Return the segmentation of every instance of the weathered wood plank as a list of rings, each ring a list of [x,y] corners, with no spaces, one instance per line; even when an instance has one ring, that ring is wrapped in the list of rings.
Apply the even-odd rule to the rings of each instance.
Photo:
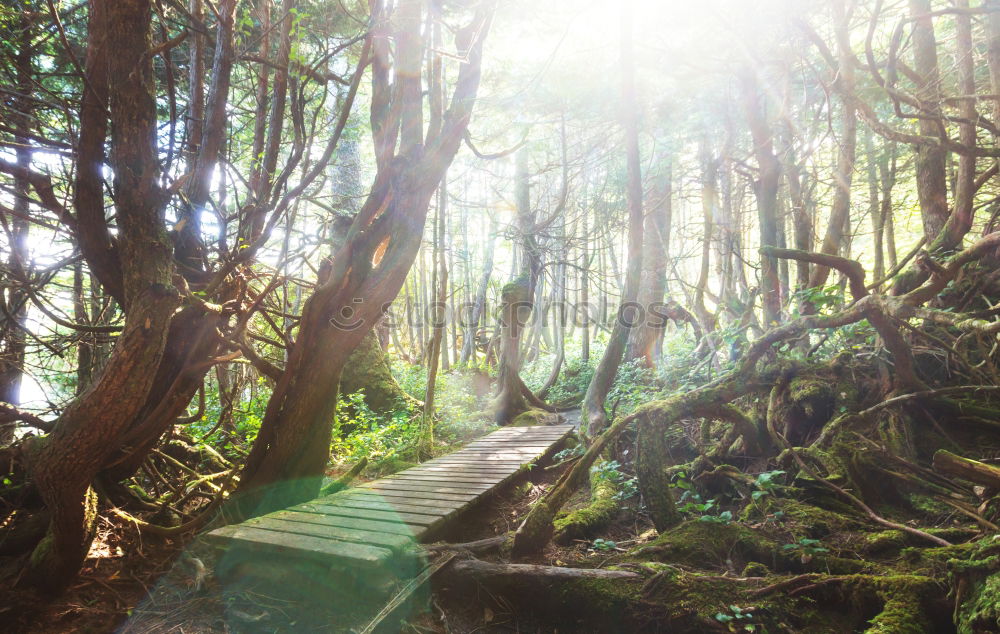
[[[481,493],[449,494],[447,493],[431,493],[415,491],[405,491],[386,489],[366,489],[377,495],[394,498],[402,498],[412,501],[419,500],[468,502],[474,500],[482,495]]]
[[[359,495],[339,498],[329,503],[338,507],[360,509],[368,509],[387,512],[407,512],[442,517],[449,515],[464,506],[465,502],[432,502],[427,506],[399,501],[392,503],[386,498],[376,495]]]
[[[330,516],[351,517],[381,521],[393,522],[405,524],[413,529],[423,530],[437,522],[441,518],[436,514],[420,514],[404,512],[354,508],[338,505],[300,505],[292,507],[285,512],[267,516],[298,521],[320,523],[328,523],[323,519]],[[295,516],[287,516],[286,513],[290,513]]]
[[[372,565],[379,565],[389,560],[393,554],[391,550],[366,544],[361,544],[303,535],[292,535],[240,524],[219,528],[207,534],[206,538],[211,542],[225,546],[231,546],[235,544],[252,544],[255,549],[276,554],[301,556],[312,553],[322,555],[337,560],[345,560]]]
[[[210,533],[210,539],[218,543],[240,544],[274,553],[294,553],[307,558],[326,558],[345,562],[345,570],[356,563],[384,562],[394,553],[407,554],[413,542],[488,495],[554,449],[574,428],[570,425],[502,429],[474,441],[461,450],[396,474],[300,505]]]
[[[374,503],[388,504],[394,506],[401,505],[419,506],[427,508],[454,508],[466,505],[470,499],[466,496],[455,496],[455,499],[444,499],[440,497],[434,497],[387,495],[373,489],[352,489],[350,493],[345,493],[342,499],[347,498],[362,500]]]
[[[460,485],[456,483],[452,485],[431,483],[425,484],[416,483],[411,484],[404,481],[390,480],[380,480],[364,484],[358,488],[367,488],[380,491],[387,490],[397,490],[429,493],[462,494],[470,494],[479,495],[493,488],[493,485]]]
[[[485,485],[491,487],[501,484],[509,475],[500,474],[488,475],[481,474],[477,475],[463,475],[455,470],[447,472],[407,472],[385,479],[389,481],[404,481],[450,483]]]
[[[458,466],[470,468],[475,467],[490,470],[516,470],[525,464],[521,459],[497,460],[485,461],[478,457],[457,455],[449,460],[433,461],[427,462],[413,469],[443,466]]]
[[[341,541],[373,545],[388,548],[398,553],[411,546],[416,539],[410,536],[345,528],[334,522],[322,523],[322,519],[338,519],[327,516],[283,511],[280,515],[276,514],[255,518],[244,523],[245,526],[287,534],[306,535]],[[305,515],[304,520],[298,518]]]
[[[404,523],[369,520],[347,517],[329,516],[329,525],[343,528],[407,536],[412,536],[414,530]],[[259,518],[252,519],[245,523],[251,524],[270,517],[270,514]]]

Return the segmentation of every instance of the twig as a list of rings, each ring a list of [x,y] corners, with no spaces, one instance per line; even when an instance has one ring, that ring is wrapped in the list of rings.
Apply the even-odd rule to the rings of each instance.
[[[445,555],[439,560],[428,566],[418,575],[404,586],[363,629],[359,630],[359,634],[370,634],[375,632],[380,623],[401,605],[419,588],[453,560],[458,554],[450,553]]]
[[[930,541],[940,546],[952,546],[950,542],[915,528],[887,520],[879,515],[860,499],[839,486],[822,477],[808,466],[785,438],[779,434],[776,434],[802,470],[810,476],[842,496],[863,511],[873,521],[889,528],[900,530]]]

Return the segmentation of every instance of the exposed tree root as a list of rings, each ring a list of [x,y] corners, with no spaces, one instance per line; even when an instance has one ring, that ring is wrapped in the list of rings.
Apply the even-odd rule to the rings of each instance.
[[[620,509],[617,497],[621,490],[617,482],[610,478],[605,476],[598,469],[591,469],[590,484],[591,497],[590,502],[587,506],[573,511],[563,517],[556,519],[554,523],[555,532],[554,537],[557,542],[566,543],[574,539],[588,538],[598,531],[606,527],[618,514]]]

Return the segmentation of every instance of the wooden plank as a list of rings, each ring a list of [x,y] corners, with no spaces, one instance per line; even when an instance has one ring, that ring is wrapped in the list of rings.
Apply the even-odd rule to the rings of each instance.
[[[403,523],[368,520],[346,517],[340,517],[330,516],[330,526],[337,526],[342,528],[385,533],[397,535],[411,536],[413,532],[412,528]],[[261,518],[256,518],[244,523],[251,523],[270,516],[264,516]]]
[[[382,565],[392,557],[392,552],[388,549],[365,544],[359,544],[304,535],[289,535],[269,530],[255,528],[242,524],[219,528],[207,534],[206,539],[223,547],[231,547],[243,545],[253,547],[255,551],[264,551],[282,555],[296,555],[300,557],[311,554],[317,554],[335,559],[350,560],[358,564],[373,565]]]
[[[324,523],[323,518],[330,516],[355,517],[362,519],[403,523],[409,526],[422,529],[435,523],[441,518],[436,514],[420,514],[387,510],[363,509],[354,508],[338,505],[314,505],[310,504],[292,507],[286,511],[269,515],[278,519],[287,519],[293,521],[310,521],[318,523]],[[295,516],[285,516],[290,512]]]
[[[404,498],[407,500],[429,500],[469,502],[481,496],[483,494],[477,493],[454,494],[438,493],[430,493],[415,491],[404,491],[384,489],[366,489],[374,494],[386,497],[397,498]]]
[[[387,503],[386,499],[380,496],[350,496],[337,499],[335,505],[339,507],[359,509],[368,509],[389,512],[407,512],[428,515],[440,518],[445,517],[463,506],[463,502],[440,503],[429,506],[422,506],[415,504],[408,504],[401,502],[393,504]]]
[[[500,460],[495,460],[485,461],[477,457],[456,455],[446,460],[437,460],[424,463],[418,467],[414,467],[414,469],[443,466],[460,466],[468,468],[478,467],[487,470],[517,470],[524,464],[520,459]]]
[[[501,432],[496,432],[486,436],[481,436],[471,442],[477,442],[481,440],[501,440],[505,441],[516,440],[559,440],[568,436],[567,432],[561,431],[556,431],[552,432],[542,432],[526,434],[505,434]]]
[[[453,454],[456,456],[480,456],[484,454],[493,455],[506,455],[508,460],[513,460],[517,458],[536,458],[544,452],[519,448],[509,449],[502,447],[471,447]]]
[[[353,529],[346,529],[333,523],[324,524],[318,521],[297,521],[291,518],[304,515],[307,520],[312,517],[319,518],[328,517],[305,513],[283,512],[279,514],[271,514],[245,522],[244,526],[287,534],[306,535],[347,542],[367,544],[388,548],[399,553],[413,545],[415,538],[398,535]]]
[[[511,439],[486,438],[473,441],[462,447],[462,449],[473,446],[480,445],[488,445],[520,446],[527,448],[533,448],[537,447],[545,449],[560,441],[560,439],[531,438]]]
[[[465,483],[435,480],[425,481],[416,481],[394,478],[388,478],[359,485],[359,488],[373,489],[388,488],[406,488],[414,490],[425,490],[446,493],[481,493],[495,487],[498,483]]]
[[[490,474],[502,475],[511,474],[517,472],[520,468],[520,464],[505,465],[483,464],[476,463],[472,464],[464,462],[446,463],[427,463],[427,464],[412,468],[400,473],[423,473],[439,471],[452,471],[462,473],[492,475]]]
[[[435,508],[456,508],[456,505],[463,505],[469,502],[469,498],[465,496],[453,496],[457,499],[445,499],[433,496],[426,498],[420,496],[405,498],[398,495],[384,495],[380,492],[369,489],[353,489],[340,495],[346,498],[364,500],[374,503],[381,503],[393,506],[402,505],[417,506]]]
[[[383,480],[388,481],[411,481],[467,484],[493,486],[500,484],[507,476],[500,474],[485,475],[481,474],[463,474],[457,471],[448,471],[444,472],[404,472]]]
[[[379,491],[386,490],[396,490],[432,493],[461,494],[469,493],[479,495],[493,488],[493,485],[461,485],[457,483],[452,485],[429,483],[415,483],[411,484],[405,481],[385,480],[380,480],[362,485],[358,488],[367,488]]]
[[[486,439],[484,440],[474,441],[462,447],[459,451],[464,451],[471,447],[488,445],[514,447],[515,448],[537,449],[541,452],[560,441],[557,440],[552,441],[548,440],[532,440],[530,439],[506,441],[501,439]]]
[[[564,434],[574,429],[573,425],[567,424],[561,424],[557,425],[532,426],[526,427],[506,427],[493,432],[488,435],[526,435],[546,433],[553,433],[560,432]]]

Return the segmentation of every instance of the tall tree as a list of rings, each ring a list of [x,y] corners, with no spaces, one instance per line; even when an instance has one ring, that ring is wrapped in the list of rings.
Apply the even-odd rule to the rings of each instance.
[[[621,81],[622,124],[624,134],[626,169],[626,200],[628,216],[628,256],[627,269],[620,307],[605,351],[587,388],[582,407],[586,425],[586,433],[591,436],[601,432],[608,423],[605,402],[617,374],[633,322],[637,319],[636,302],[641,281],[644,210],[640,152],[639,147],[639,116],[635,82],[635,67],[633,41],[633,6],[630,1],[622,4],[620,19]]]

